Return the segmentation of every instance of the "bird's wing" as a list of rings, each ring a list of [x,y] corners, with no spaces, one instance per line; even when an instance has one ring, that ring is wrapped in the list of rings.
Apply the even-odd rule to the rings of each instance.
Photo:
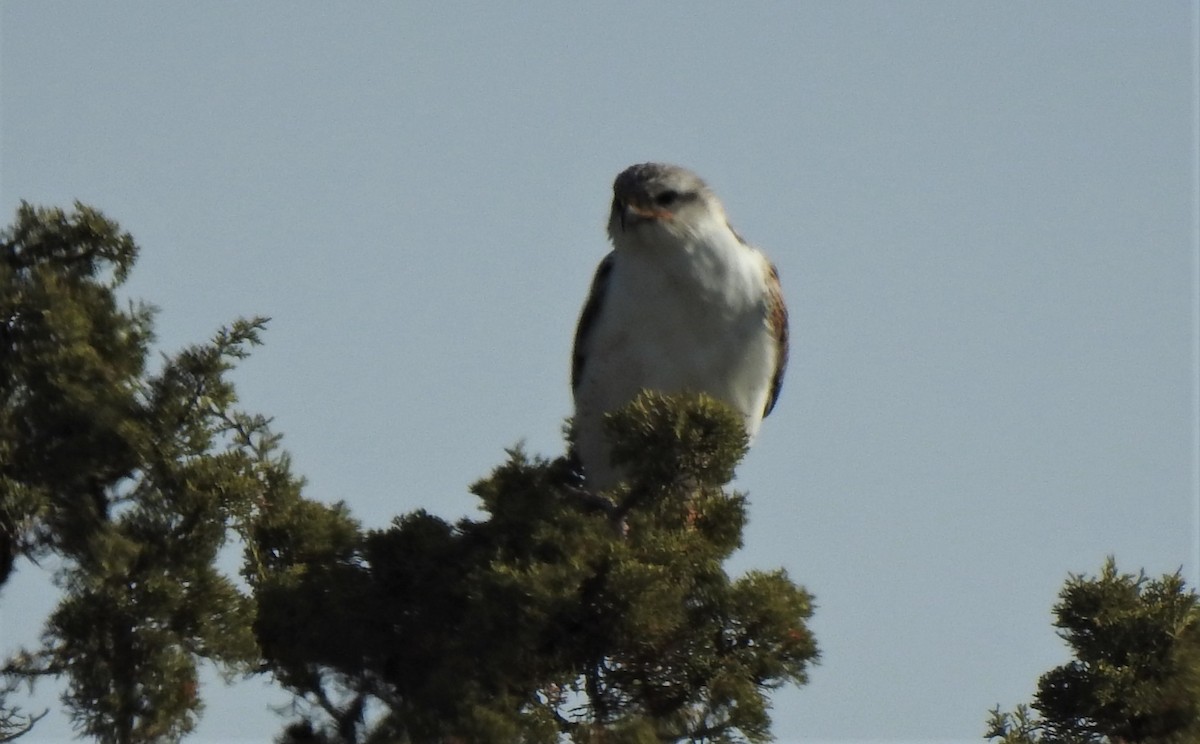
[[[767,284],[768,288],[766,312],[768,325],[775,339],[776,345],[776,353],[775,368],[771,383],[770,393],[764,408],[764,418],[771,413],[779,396],[788,359],[789,344],[788,312],[783,297],[777,270],[774,265],[768,263]]]
[[[576,390],[582,379],[583,370],[587,357],[590,336],[598,320],[607,290],[608,281],[613,266],[614,254],[610,253],[601,261],[596,270],[588,297],[583,307],[577,326],[574,342],[571,373],[572,392]]]

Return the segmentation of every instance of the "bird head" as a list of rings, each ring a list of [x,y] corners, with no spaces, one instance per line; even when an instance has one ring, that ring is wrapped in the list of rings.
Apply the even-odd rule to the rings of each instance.
[[[613,201],[608,226],[609,235],[615,245],[656,237],[669,237],[684,238],[704,232],[715,219],[719,225],[726,223],[724,210],[719,200],[703,180],[691,171],[678,166],[656,163],[644,163],[629,167],[618,175],[613,186]]]

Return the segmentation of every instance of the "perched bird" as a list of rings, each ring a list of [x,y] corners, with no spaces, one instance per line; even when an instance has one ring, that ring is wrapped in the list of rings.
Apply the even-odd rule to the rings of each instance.
[[[632,165],[617,176],[607,231],[614,248],[599,265],[576,330],[571,379],[575,405],[574,440],[588,490],[596,494],[619,483],[622,474],[612,466],[604,432],[604,415],[629,403],[643,388],[665,393],[708,393],[743,415],[747,434],[752,439],[778,398],[788,353],[788,321],[777,272],[762,252],[748,244],[729,224],[723,205],[702,179],[684,167],[655,163]]]

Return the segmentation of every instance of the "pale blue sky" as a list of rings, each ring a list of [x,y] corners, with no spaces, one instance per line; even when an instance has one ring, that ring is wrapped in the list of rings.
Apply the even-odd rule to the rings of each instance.
[[[783,566],[818,598],[813,625],[824,656],[808,686],[775,694],[775,730],[780,740],[978,740],[989,707],[1028,701],[1039,674],[1067,658],[1051,627],[1050,608],[1067,572],[1095,572],[1110,552],[1124,569],[1198,574],[1196,508],[1196,10],[1192,2],[464,3],[72,3],[5,0],[0,9],[0,221],[7,225],[19,200],[64,206],[79,198],[121,222],[144,247],[129,293],[157,304],[164,349],[203,339],[236,315],[272,315],[267,344],[235,374],[246,408],[273,415],[313,498],[345,501],[369,527],[421,506],[451,519],[474,511],[466,486],[503,460],[503,449],[522,439],[533,452],[558,454],[562,419],[569,414],[568,359],[574,324],[595,264],[607,250],[603,230],[612,176],[629,163],[661,159],[695,168],[724,199],[736,227],[777,261],[791,308],[793,353],[782,397],[736,483],[751,494],[750,525],[731,571]],[[253,682],[228,691],[213,683],[199,741],[269,741],[284,722],[265,707],[288,699]],[[32,638],[53,597],[45,571],[24,563],[0,599],[3,649]],[[68,737],[63,720],[43,721],[33,742]]]

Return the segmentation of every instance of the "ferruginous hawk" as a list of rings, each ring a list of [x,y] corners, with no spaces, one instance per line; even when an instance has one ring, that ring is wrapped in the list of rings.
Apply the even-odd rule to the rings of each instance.
[[[730,225],[723,206],[704,181],[686,168],[647,162],[629,167],[617,176],[607,230],[614,249],[600,262],[577,327],[572,366],[572,386],[575,405],[574,440],[588,490],[596,494],[617,484],[622,476],[611,464],[604,433],[604,415],[632,401],[643,388],[664,393],[708,393],[742,414],[751,440],[778,398],[788,353],[788,321],[777,272],[762,252],[748,244]]]

